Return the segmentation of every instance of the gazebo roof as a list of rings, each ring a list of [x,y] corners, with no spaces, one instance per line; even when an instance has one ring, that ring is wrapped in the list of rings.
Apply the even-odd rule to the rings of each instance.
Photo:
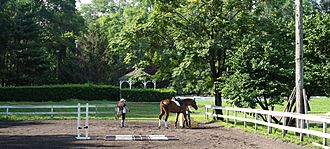
[[[140,69],[135,69],[135,70],[126,74],[119,78],[120,81],[126,81],[130,79],[132,77],[137,77],[146,76],[150,77],[151,75],[145,72]]]

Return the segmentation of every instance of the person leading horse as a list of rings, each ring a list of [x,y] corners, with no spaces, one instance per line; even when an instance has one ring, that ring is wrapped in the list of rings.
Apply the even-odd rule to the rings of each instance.
[[[176,117],[175,128],[177,128],[178,117],[180,113],[182,113],[184,117],[185,121],[187,127],[191,127],[189,122],[188,122],[186,113],[188,106],[192,106],[193,108],[197,110],[198,108],[195,99],[185,98],[187,99],[177,99],[175,98],[171,100],[169,99],[165,99],[160,102],[160,106],[159,125],[159,129],[161,126],[161,120],[164,114],[165,115],[166,113],[165,120],[165,128],[168,128],[168,122],[167,124],[168,117],[170,112],[175,113],[176,113]],[[179,104],[181,105],[177,105],[176,101],[182,102]]]

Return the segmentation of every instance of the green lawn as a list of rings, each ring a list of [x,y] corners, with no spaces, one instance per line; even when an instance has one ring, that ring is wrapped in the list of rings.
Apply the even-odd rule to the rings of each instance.
[[[159,103],[141,103],[127,102],[128,107],[130,108],[130,112],[127,115],[128,119],[152,119],[157,120],[159,113]],[[70,99],[72,100],[65,100],[57,102],[0,102],[0,106],[3,105],[76,105],[79,103],[84,104],[88,103],[94,105],[115,104],[117,103],[113,101],[101,100],[96,100],[92,101],[78,100]],[[310,103],[312,111],[309,112],[312,114],[319,114],[324,115],[330,111],[330,98],[323,99],[315,98],[316,99],[311,99]],[[54,118],[69,118],[76,117],[76,115],[55,115],[52,117],[48,115],[35,115],[31,116],[25,115],[18,115],[16,116],[0,116],[0,118],[13,119],[43,119]],[[214,105],[214,101],[207,100],[205,101],[199,101],[197,102],[199,109],[193,111],[195,112],[191,114],[195,121],[206,122],[204,114],[205,110],[204,105]],[[49,112],[49,109],[27,109],[23,110],[17,109],[12,109],[9,111],[15,111],[20,112],[18,111],[27,112],[31,111],[40,112]],[[92,118],[100,118],[113,119],[115,114],[98,114],[96,115],[91,115]],[[99,108],[90,110],[102,112],[107,111],[115,112],[115,108]],[[73,108],[71,109],[55,109],[55,111],[62,112],[77,111]],[[285,103],[282,105],[276,105],[275,108],[276,111],[283,111]],[[172,113],[169,118],[170,121],[174,121],[175,116]],[[228,104],[224,101],[222,106],[228,106]],[[0,112],[5,112],[5,109],[0,109]]]
[[[320,115],[324,115],[328,112],[330,112],[330,98],[311,98],[309,102],[310,104],[311,111],[308,111],[308,113],[313,114]],[[283,111],[283,110],[287,103],[286,102],[282,105],[276,105],[275,107],[275,111]]]

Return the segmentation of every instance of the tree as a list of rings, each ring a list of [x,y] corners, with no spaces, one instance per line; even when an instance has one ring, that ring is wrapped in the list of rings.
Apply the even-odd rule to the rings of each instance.
[[[329,46],[330,40],[330,15],[326,13],[316,12],[310,15],[305,15],[304,20],[304,33],[305,31],[304,40],[304,50],[305,70],[304,68],[305,74],[305,85],[307,93],[309,99],[311,95],[325,95],[329,96],[330,94],[329,90],[330,86],[330,68],[329,64],[330,58],[328,53],[330,52]]]
[[[208,70],[209,81],[202,81],[208,77],[201,78],[202,84],[210,83],[211,87],[216,82],[223,82],[223,75],[226,70],[226,63],[228,56],[228,52],[232,51],[237,43],[239,34],[243,34],[247,31],[244,26],[239,26],[240,22],[244,20],[246,16],[253,6],[253,2],[245,1],[228,1],[214,0],[212,1],[169,1],[160,1],[155,8],[155,13],[158,13],[158,17],[162,18],[165,25],[167,31],[174,40],[173,45],[169,45],[172,55],[178,54],[181,58],[173,74],[187,74],[186,71],[191,69],[191,72],[199,72],[199,74],[206,74]],[[215,89],[214,91],[215,99],[215,105],[220,106],[222,105],[221,95],[221,90]],[[222,114],[222,110],[217,110],[216,114]],[[194,66],[198,66],[200,68],[194,68]]]
[[[56,68],[56,60],[63,60],[68,52],[74,52],[74,41],[75,35],[81,30],[82,17],[77,14],[75,8],[75,0],[64,1],[50,0],[37,0],[33,1],[21,0],[5,0],[0,3],[1,10],[0,13],[1,17],[0,21],[1,25],[1,35],[0,58],[1,72],[0,76],[2,81],[2,85],[42,84],[46,83],[53,82],[55,75],[51,75],[58,66]]]
[[[84,73],[85,80],[92,82],[99,83],[105,83],[118,84],[118,78],[123,75],[126,70],[126,66],[123,62],[123,58],[120,53],[108,47],[110,47],[109,43],[113,41],[117,34],[122,29],[123,25],[122,20],[122,13],[126,5],[121,4],[121,6],[113,1],[98,0],[86,5],[82,6],[81,11],[86,21],[87,27],[86,31],[82,35],[78,40],[79,49],[81,50],[81,55],[79,55],[81,62],[85,63],[81,65],[87,69]]]

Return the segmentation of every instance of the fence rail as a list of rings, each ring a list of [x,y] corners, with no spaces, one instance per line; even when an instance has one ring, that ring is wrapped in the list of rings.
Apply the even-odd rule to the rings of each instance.
[[[263,125],[268,127],[268,133],[272,133],[272,128],[282,129],[283,138],[285,136],[286,132],[287,131],[291,131],[295,132],[300,133],[300,140],[303,141],[303,138],[304,134],[308,134],[316,136],[323,138],[323,147],[327,148],[327,139],[330,139],[330,135],[327,131],[327,124],[330,123],[330,118],[326,117],[311,115],[294,113],[288,112],[284,112],[270,111],[254,109],[241,108],[225,107],[206,105],[205,108],[205,116],[208,120],[208,116],[219,117],[225,118],[227,123],[229,119],[233,119],[235,124],[237,123],[237,119],[244,122],[244,127],[246,127],[246,122],[254,123],[255,125],[255,129],[257,129],[259,125]],[[309,123],[310,121],[322,123],[323,125],[323,131],[310,130],[309,127]],[[289,126],[286,126],[286,122],[289,118],[293,118],[298,119],[301,125],[300,126],[302,127],[298,128]],[[283,117],[283,125],[272,123],[272,117]],[[224,115],[217,114],[213,111],[217,109],[221,109],[225,111]],[[258,119],[258,115],[263,115],[267,117],[267,122],[259,120]],[[253,113],[254,115],[254,119],[251,119],[247,118],[247,113]],[[239,117],[237,116],[237,112],[244,112],[243,117]],[[234,116],[229,116],[229,111],[233,111],[234,112]],[[305,124],[307,124],[307,127],[305,128]],[[207,110],[211,108],[211,111]]]
[[[0,106],[0,109],[6,109],[6,112],[0,112],[0,115],[70,115],[77,114],[77,112],[54,112],[54,109],[76,109],[79,107],[76,105],[72,106],[56,105],[51,105],[49,106]],[[97,111],[97,108],[112,108],[117,106],[118,105],[108,104],[106,105],[88,105],[88,108],[95,108],[95,111],[90,111],[87,113],[92,114],[110,114],[115,112],[103,112]],[[49,109],[49,112],[11,112],[10,109]],[[80,108],[86,108],[86,105],[81,105]],[[82,112],[80,113],[84,113],[86,112]]]

